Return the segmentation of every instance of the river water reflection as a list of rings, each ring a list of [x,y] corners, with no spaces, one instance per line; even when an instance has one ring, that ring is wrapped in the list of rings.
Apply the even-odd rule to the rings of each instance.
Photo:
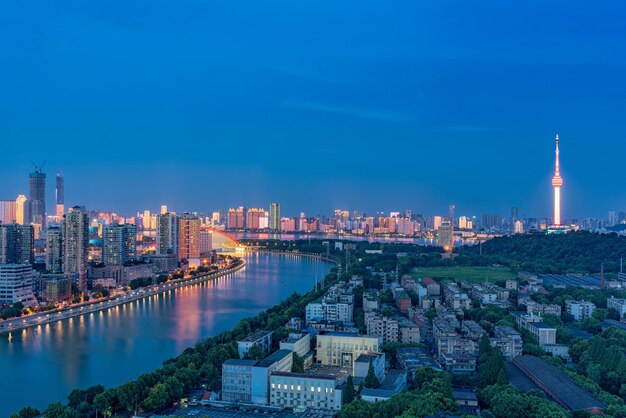
[[[302,293],[313,288],[316,276],[323,277],[331,267],[328,262],[290,255],[254,253],[245,255],[247,266],[243,270],[214,281],[184,288],[99,312],[10,334],[0,334],[0,417],[7,417],[27,404],[42,409],[52,402],[65,401],[67,394],[74,388],[84,388],[96,384],[112,387],[159,367],[163,361],[180,353],[199,339],[209,337],[232,327],[241,319],[252,316],[277,303],[294,292]]]

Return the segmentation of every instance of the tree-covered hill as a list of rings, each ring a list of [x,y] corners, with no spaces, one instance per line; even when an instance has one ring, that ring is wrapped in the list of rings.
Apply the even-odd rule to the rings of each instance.
[[[600,234],[580,231],[564,234],[529,234],[500,237],[489,240],[482,244],[482,258],[479,254],[481,250],[478,245],[469,247],[463,247],[458,249],[460,256],[469,258],[475,261],[498,263],[511,266],[515,270],[527,270],[539,273],[565,273],[569,272],[590,273],[598,273],[602,262],[607,272],[618,272],[620,267],[620,257],[626,257],[626,238],[613,233],[609,234]]]

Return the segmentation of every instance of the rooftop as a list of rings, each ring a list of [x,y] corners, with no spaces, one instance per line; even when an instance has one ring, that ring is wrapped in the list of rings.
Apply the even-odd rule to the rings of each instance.
[[[277,350],[264,359],[257,362],[255,366],[258,367],[268,367],[277,362],[292,354],[292,351],[284,349],[280,350]]]
[[[227,359],[223,364],[233,365],[248,366],[254,366],[257,362],[257,360],[247,359]]]
[[[258,331],[256,332],[251,334],[247,336],[243,339],[238,342],[254,342],[259,340],[267,336],[272,334],[272,331]]]
[[[524,355],[517,357],[513,360],[514,364],[541,386],[545,387],[549,396],[559,401],[568,409],[572,411],[594,409],[605,409],[606,405],[590,393],[577,385],[573,381],[554,366],[535,356]]]

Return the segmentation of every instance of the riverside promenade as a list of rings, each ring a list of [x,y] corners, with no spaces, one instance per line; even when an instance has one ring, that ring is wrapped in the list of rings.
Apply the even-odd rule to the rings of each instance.
[[[175,289],[193,285],[215,279],[234,273],[244,268],[246,264],[244,260],[240,258],[240,263],[235,266],[208,273],[195,276],[178,279],[129,291],[110,297],[73,305],[67,307],[24,316],[16,318],[0,321],[0,333],[9,333],[22,330],[28,328],[55,322],[111,308],[117,306],[129,303],[158,294],[168,292]]]

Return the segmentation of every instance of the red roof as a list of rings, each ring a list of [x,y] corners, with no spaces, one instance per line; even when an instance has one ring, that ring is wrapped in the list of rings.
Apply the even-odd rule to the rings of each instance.
[[[437,282],[430,278],[423,278],[422,281],[423,284],[427,286],[430,285],[434,284],[438,284]]]

